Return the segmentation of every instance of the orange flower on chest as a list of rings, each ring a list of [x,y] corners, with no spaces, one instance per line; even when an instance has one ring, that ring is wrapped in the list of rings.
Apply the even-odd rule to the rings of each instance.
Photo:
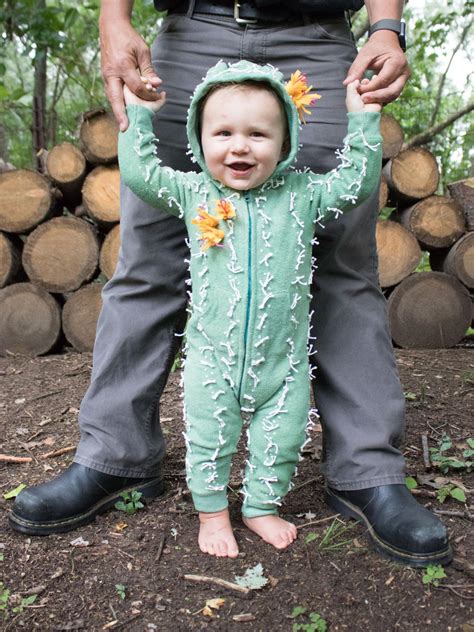
[[[219,219],[209,214],[206,210],[204,205],[200,205],[198,208],[198,216],[192,220],[192,224],[196,225],[200,233],[199,239],[202,243],[200,247],[203,252],[213,246],[219,245],[224,238],[224,232],[221,230],[216,228],[219,223]]]
[[[227,220],[235,217],[236,215],[235,209],[233,204],[230,201],[223,199],[216,201],[216,211],[217,215],[220,219]]]

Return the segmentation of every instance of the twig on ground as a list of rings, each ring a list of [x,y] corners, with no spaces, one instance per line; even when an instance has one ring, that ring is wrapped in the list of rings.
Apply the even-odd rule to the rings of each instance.
[[[157,553],[155,560],[155,563],[158,563],[160,561],[164,548],[166,541],[166,535],[163,535],[163,536],[159,545]]]
[[[0,454],[0,462],[9,463],[28,463],[34,460],[32,457],[20,457],[4,454]]]
[[[306,555],[309,569],[313,572],[313,569],[309,553],[309,550],[307,545],[305,545]]]
[[[457,517],[464,518],[468,520],[473,521],[474,519],[474,514],[473,514],[467,510],[463,511],[452,510],[434,509],[434,513],[441,515],[445,515],[453,517]]]
[[[428,437],[425,433],[421,437],[422,446],[423,454],[423,459],[425,467],[425,470],[430,470],[431,468],[430,456],[429,455]]]
[[[412,494],[417,495],[423,496],[431,498],[436,498],[437,495],[435,491],[431,490],[429,490],[416,488],[410,490]]]
[[[53,395],[60,393],[64,391],[64,388],[45,393],[34,397],[28,400],[28,403],[39,400],[40,399],[46,398]]]
[[[183,576],[185,580],[193,581],[199,583],[212,583],[222,587],[242,593],[247,595],[250,593],[250,589],[241,586],[232,582],[227,581],[220,578],[197,575],[187,574]]]
[[[47,458],[59,456],[66,453],[76,450],[76,446],[68,446],[63,448],[52,451],[39,456],[40,459],[45,459]]]
[[[316,482],[318,482],[319,479],[317,478],[313,478],[309,480],[301,483],[292,488],[291,490],[293,493],[298,490],[307,485]]]
[[[460,593],[453,587],[449,585],[440,585],[438,586],[433,588],[443,590],[443,589],[451,591],[454,594],[464,600],[474,600],[474,595],[465,595]]]
[[[341,514],[334,514],[334,515],[319,519],[315,521],[311,521],[297,526],[297,529],[301,529],[307,526],[308,526],[328,521],[336,518]]]

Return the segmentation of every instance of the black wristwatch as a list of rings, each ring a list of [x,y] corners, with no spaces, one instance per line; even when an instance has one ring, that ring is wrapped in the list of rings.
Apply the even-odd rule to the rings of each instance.
[[[387,19],[383,19],[376,22],[369,27],[369,37],[375,32],[379,30],[390,30],[395,32],[398,34],[398,38],[401,49],[404,51],[406,50],[406,24],[404,20]]]

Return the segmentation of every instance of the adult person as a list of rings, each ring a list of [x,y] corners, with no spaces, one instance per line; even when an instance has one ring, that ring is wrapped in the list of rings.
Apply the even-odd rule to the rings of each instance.
[[[346,132],[345,85],[372,69],[378,76],[360,87],[364,102],[388,103],[399,95],[410,73],[398,36],[403,0],[365,0],[372,31],[367,42],[357,54],[344,11],[362,6],[362,0],[295,0],[291,3],[272,1],[155,0],[156,9],[169,10],[150,51],[131,23],[133,0],[102,0],[100,20],[102,66],[106,92],[121,130],[128,126],[123,99],[123,84],[143,98],[156,99],[139,78],[145,75],[148,85],[166,88],[168,103],[159,114],[160,141],[159,150],[163,163],[185,171],[194,168],[186,154],[185,121],[191,90],[219,58],[232,62],[242,59],[276,65],[287,77],[299,67],[322,96],[301,136],[303,146],[298,165],[324,172],[336,166],[335,151]],[[116,272],[103,291],[103,308],[98,324],[91,384],[83,401],[79,417],[81,439],[72,465],[56,479],[20,493],[9,520],[14,528],[34,535],[68,530],[90,521],[132,486],[148,497],[163,493],[161,467],[165,445],[159,423],[159,400],[185,324],[187,249],[183,222],[150,208],[122,186],[121,195],[121,249]],[[338,511],[364,521],[378,551],[411,565],[450,562],[451,556],[446,530],[436,517],[416,503],[404,484],[404,461],[398,447],[403,433],[404,403],[386,319],[385,304],[378,285],[375,241],[376,195],[344,218],[327,223],[319,239],[312,332],[317,338],[317,368],[314,389],[324,431],[323,469],[326,481],[326,500]]]

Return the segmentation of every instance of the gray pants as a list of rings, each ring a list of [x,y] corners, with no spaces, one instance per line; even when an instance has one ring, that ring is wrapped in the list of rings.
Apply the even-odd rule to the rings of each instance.
[[[103,472],[121,476],[151,476],[156,473],[164,456],[164,442],[159,423],[159,400],[180,340],[174,335],[185,326],[186,231],[183,222],[145,205],[124,187],[121,192],[121,249],[116,273],[103,290],[103,307],[98,324],[91,384],[82,403],[80,414],[81,439],[74,461]],[[324,472],[327,482],[336,489],[354,489],[404,482],[404,462],[398,447],[403,431],[404,403],[387,324],[385,302],[378,285],[375,234],[377,203],[376,196],[367,203],[337,220],[328,221],[324,230],[318,228],[317,269],[313,291],[314,330],[317,336],[317,372],[313,387],[324,430]],[[196,169],[186,155],[185,119],[190,95],[209,67],[221,58],[233,62],[243,58],[259,63],[272,63],[288,77],[298,68],[307,75],[315,90],[322,95],[302,133],[303,146],[296,165],[323,172],[336,166],[335,152],[346,131],[345,89],[341,84],[356,53],[347,24],[342,18],[306,23],[302,20],[272,28],[237,25],[232,19],[174,15],[165,19],[152,49],[153,63],[169,99],[156,121],[160,133],[159,153],[165,164],[184,170]]]

